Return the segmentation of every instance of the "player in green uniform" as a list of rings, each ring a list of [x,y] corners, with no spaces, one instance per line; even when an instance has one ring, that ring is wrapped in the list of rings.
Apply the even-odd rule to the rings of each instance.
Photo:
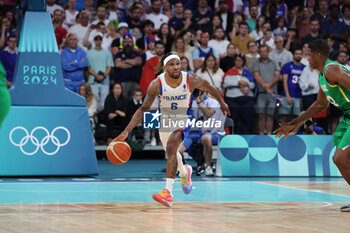
[[[3,121],[8,113],[11,104],[10,97],[7,86],[6,81],[6,72],[0,61],[0,128],[1,126]]]
[[[336,62],[328,60],[329,48],[325,40],[317,39],[310,44],[311,53],[309,58],[310,68],[315,69],[319,71],[319,82],[320,88],[317,99],[303,114],[291,121],[285,124],[280,124],[280,128],[273,132],[277,133],[276,137],[280,137],[285,134],[287,139],[288,134],[300,123],[316,115],[322,111],[328,106],[328,102],[339,108],[343,113],[342,121],[339,124],[333,138],[333,142],[336,147],[336,149],[333,160],[344,178],[350,186],[350,71],[342,65]],[[346,212],[350,212],[350,205],[341,207],[341,211]]]

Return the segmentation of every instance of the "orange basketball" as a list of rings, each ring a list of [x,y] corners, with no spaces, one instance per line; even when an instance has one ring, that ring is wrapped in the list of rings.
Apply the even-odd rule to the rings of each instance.
[[[131,155],[131,149],[129,145],[124,141],[117,140],[113,140],[108,146],[106,151],[107,157],[109,160],[111,162],[115,164],[122,164],[128,161]]]

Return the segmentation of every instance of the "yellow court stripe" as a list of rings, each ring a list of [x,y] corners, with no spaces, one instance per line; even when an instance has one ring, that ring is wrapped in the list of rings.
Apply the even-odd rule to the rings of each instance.
[[[342,94],[348,103],[349,102],[350,102],[349,100],[340,86],[338,86],[339,89]]]

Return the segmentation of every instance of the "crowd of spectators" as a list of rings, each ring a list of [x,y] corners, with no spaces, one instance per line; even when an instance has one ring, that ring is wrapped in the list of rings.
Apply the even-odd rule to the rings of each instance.
[[[308,44],[317,39],[326,39],[331,49],[329,57],[349,68],[350,30],[350,0],[190,0],[47,0],[47,11],[51,14],[54,31],[60,53],[65,84],[68,89],[80,94],[86,98],[90,116],[96,116],[108,126],[108,137],[116,136],[113,127],[121,129],[130,118],[133,111],[127,110],[131,103],[138,107],[143,102],[139,95],[145,95],[149,84],[156,76],[155,66],[163,55],[169,52],[176,52],[181,58],[181,64],[184,71],[193,73],[205,79],[215,87],[229,105],[234,123],[234,134],[270,134],[279,122],[285,122],[298,115],[315,101],[319,89],[317,72],[310,69],[308,62],[309,51]],[[15,1],[7,0],[1,7],[0,59],[7,72],[7,84],[11,88],[17,55],[18,36],[16,29]],[[328,108],[309,122],[323,128],[325,133],[332,134],[342,113],[333,107]]]

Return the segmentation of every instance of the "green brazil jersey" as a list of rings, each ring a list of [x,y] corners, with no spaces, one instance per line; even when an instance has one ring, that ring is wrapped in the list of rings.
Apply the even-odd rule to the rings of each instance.
[[[330,64],[336,64],[342,67],[347,70],[347,71],[350,75],[350,70],[348,69],[343,65],[339,63],[332,61],[328,60],[325,64],[324,68],[323,73],[319,73],[319,84],[321,88],[326,96],[328,101],[335,106],[342,110],[344,114],[349,114],[350,112],[350,90],[346,88],[339,84],[333,85],[329,84],[326,79],[325,74],[324,76],[325,68]]]

